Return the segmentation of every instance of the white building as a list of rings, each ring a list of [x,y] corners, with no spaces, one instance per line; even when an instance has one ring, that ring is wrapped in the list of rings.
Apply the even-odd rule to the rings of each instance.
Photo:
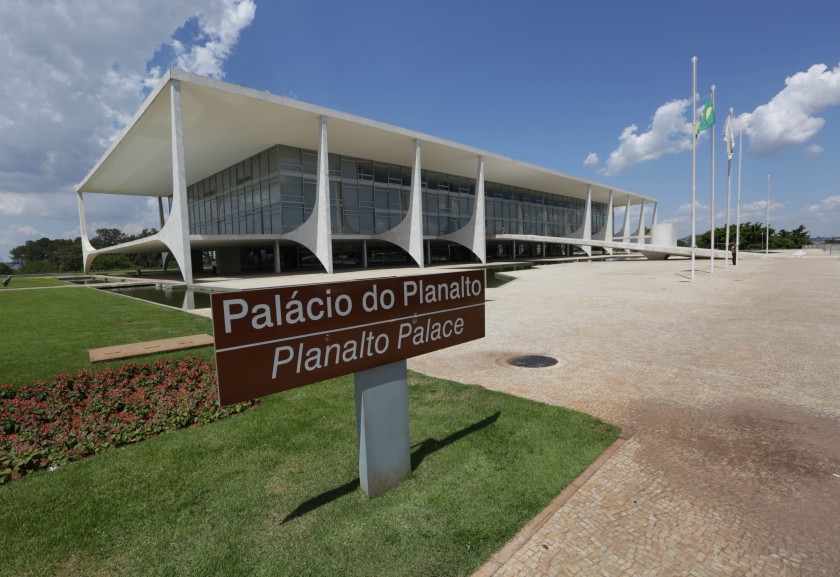
[[[315,267],[331,272],[336,268],[401,262],[421,267],[444,260],[486,263],[488,259],[537,258],[561,255],[575,244],[590,254],[594,246],[608,253],[617,248],[653,249],[675,245],[672,226],[656,224],[656,200],[427,135],[290,99],[171,69],[150,95],[119,138],[77,187],[86,272],[97,254],[163,251],[175,258],[187,284],[202,271],[202,252],[214,251],[221,275],[263,268],[277,272]],[[97,251],[88,242],[83,195],[90,193],[153,196],[159,199],[161,227],[157,235]],[[614,208],[624,208],[623,222],[613,224]],[[656,248],[645,233],[647,216]],[[631,207],[641,206],[635,219],[630,221]],[[168,214],[164,215],[164,198],[168,198]]]

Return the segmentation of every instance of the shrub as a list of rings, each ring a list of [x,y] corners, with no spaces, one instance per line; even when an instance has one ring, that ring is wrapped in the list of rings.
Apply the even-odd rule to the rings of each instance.
[[[59,266],[56,264],[46,260],[34,260],[28,262],[21,267],[18,271],[19,274],[38,274],[58,272]]]
[[[113,270],[132,269],[134,266],[130,259],[126,255],[120,254],[105,254],[96,256],[91,265],[91,270],[104,271]]]
[[[189,356],[179,360],[158,361],[150,365],[133,363],[95,374],[87,370],[74,375],[57,375],[50,384],[43,380],[30,386],[0,385],[0,484],[33,471],[60,466],[114,447],[136,442],[171,430],[208,423],[242,411],[255,403],[247,402],[221,408],[217,406],[215,371],[209,361]]]

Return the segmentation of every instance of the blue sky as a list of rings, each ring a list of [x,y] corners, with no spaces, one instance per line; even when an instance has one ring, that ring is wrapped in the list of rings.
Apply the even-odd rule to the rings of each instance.
[[[771,227],[792,229],[802,223],[814,235],[840,235],[840,34],[840,4],[836,0],[704,2],[645,1],[522,2],[471,1],[353,1],[181,0],[38,2],[0,0],[0,201],[0,260],[7,260],[11,247],[42,237],[71,238],[79,235],[75,185],[93,166],[166,68],[173,66],[438,136],[659,199],[659,221],[675,222],[680,237],[690,232],[691,170],[691,56],[698,56],[698,108],[705,102],[711,85],[716,84],[716,224],[722,226],[726,201],[726,157],[722,138],[728,108],[734,107],[737,130],[743,130],[742,221],[765,222],[768,173],[771,177]],[[115,227],[132,234],[158,225],[156,202],[90,194],[88,202],[89,228]],[[698,139],[697,231],[707,231],[710,221],[711,133]],[[733,167],[733,200],[737,183]]]

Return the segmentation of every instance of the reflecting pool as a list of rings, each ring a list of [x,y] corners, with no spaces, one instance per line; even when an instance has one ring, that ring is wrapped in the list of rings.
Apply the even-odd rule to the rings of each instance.
[[[191,310],[203,308],[210,308],[210,291],[191,288],[181,285],[174,285],[159,284],[152,286],[121,287],[107,288],[102,289],[120,294],[184,310]]]

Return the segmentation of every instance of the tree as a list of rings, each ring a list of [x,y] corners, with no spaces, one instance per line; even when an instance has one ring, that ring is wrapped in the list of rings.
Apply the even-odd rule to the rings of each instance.
[[[804,225],[800,225],[790,233],[797,248],[801,248],[802,246],[807,245],[812,243],[809,232],[805,229]]]
[[[83,265],[81,237],[72,240],[43,238],[36,241],[31,240],[10,250],[11,262],[21,267],[37,261],[39,272],[57,272],[80,271]],[[160,252],[146,252],[121,255],[116,259],[106,259],[104,254],[94,260],[97,269],[133,268],[137,266],[144,268],[158,268],[162,266]],[[100,228],[90,242],[96,248],[102,248],[144,238],[157,233],[155,229],[144,229],[137,235],[127,235],[115,228]],[[42,263],[50,263],[50,271],[40,270],[48,266]]]
[[[130,253],[126,255],[134,265],[144,268],[162,268],[162,256],[160,252],[145,252],[143,253]],[[120,242],[128,242],[141,239],[157,233],[157,229],[144,229],[137,235],[123,235],[123,240]]]
[[[97,249],[116,245],[126,241],[126,235],[116,228],[102,228],[96,230],[96,234],[90,241],[93,246]]]
[[[765,226],[760,223],[747,222],[741,224],[740,241],[739,249],[743,250],[759,250],[765,248]],[[771,234],[773,232],[771,228]]]
[[[770,241],[769,248],[774,250],[795,249],[811,243],[809,234],[803,224],[792,231],[782,229],[777,233],[775,229],[769,228]],[[763,223],[746,222],[741,225],[739,250],[765,250],[767,229]],[[696,238],[698,248],[710,248],[711,231],[707,231]],[[715,228],[716,248],[722,249],[725,241],[726,227]],[[734,244],[736,240],[737,227],[731,224],[729,234],[730,244]],[[685,239],[685,246],[690,246],[690,239]]]
[[[56,250],[55,256],[55,260],[59,267],[59,272],[81,271],[83,265],[82,260],[82,251],[81,238],[78,237],[72,241],[67,241]]]
[[[36,241],[29,240],[23,245],[17,246],[10,250],[10,255],[12,262],[22,267],[28,263],[36,261],[44,261],[52,263],[58,267],[64,264],[70,265],[66,260],[68,252],[77,251],[79,263],[81,259],[81,243],[79,238],[74,240],[64,239],[53,239],[43,238]],[[80,265],[76,264],[67,270],[78,270]]]
[[[12,248],[9,253],[11,263],[21,266],[26,263],[26,249],[25,245],[19,245],[19,246]]]

